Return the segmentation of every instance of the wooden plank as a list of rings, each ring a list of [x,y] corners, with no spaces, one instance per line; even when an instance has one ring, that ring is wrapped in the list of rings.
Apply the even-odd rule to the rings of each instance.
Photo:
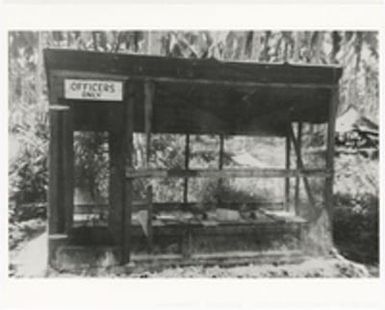
[[[295,211],[297,215],[299,211],[300,193],[300,178],[298,175],[295,180]],[[301,155],[302,149],[302,122],[298,122],[297,135],[298,150]],[[300,169],[300,161],[298,156],[297,155],[296,165],[297,169]]]
[[[255,177],[264,178],[280,178],[302,176],[321,177],[325,177],[330,173],[324,169],[305,169],[303,168],[298,170],[274,169],[260,169],[256,168],[240,169],[232,169],[228,168],[223,170],[211,169],[200,169],[178,170],[156,169],[146,169],[130,170],[126,175],[127,179],[142,178],[172,178],[170,177],[179,178],[251,178]]]
[[[73,176],[74,172],[73,143],[72,116],[70,106],[54,105],[50,107],[50,134],[49,157],[49,191],[48,195],[49,205],[48,215],[49,219],[49,233],[66,233],[71,229],[73,220]]]
[[[180,241],[181,242],[180,246],[182,254],[182,256],[186,259],[187,259],[191,256],[193,243],[192,245],[192,233],[190,227],[191,226],[187,224],[182,230]]]
[[[74,155],[73,132],[73,116],[72,109],[70,109],[62,114],[63,121],[62,134],[62,152],[63,156],[62,160],[63,166],[63,188],[64,194],[63,201],[65,209],[66,217],[66,231],[67,233],[71,230],[73,222],[74,202]]]
[[[85,71],[104,73],[111,73],[130,76],[143,79],[164,80],[179,82],[189,82],[194,81],[214,83],[227,83],[231,86],[249,84],[255,85],[259,83],[264,85],[275,83],[287,88],[287,83],[297,83],[299,87],[306,85],[310,87],[329,87],[337,81],[342,72],[341,68],[333,66],[313,66],[278,64],[265,64],[215,61],[211,59],[186,59],[154,56],[132,55],[66,50],[44,50],[46,67],[50,70],[62,70]]]
[[[221,203],[213,203],[191,202],[183,203],[185,202],[153,202],[153,212],[183,211],[195,213],[202,213],[206,209],[210,207],[217,206],[223,208],[229,209],[238,210],[242,208],[248,210],[252,210],[264,208],[268,209],[277,210],[277,209],[281,210],[284,202],[276,201],[267,201],[245,202],[226,202],[222,201]],[[132,205],[132,212],[136,211],[145,210],[147,207],[147,201],[134,201]],[[107,209],[107,205],[105,205],[105,209]]]
[[[224,161],[224,135],[219,135],[220,140],[219,147],[219,170],[221,170],[223,169]]]
[[[61,132],[62,124],[61,111],[59,110],[51,109],[49,113],[50,117],[50,128],[49,151],[49,179],[48,202],[49,207],[48,212],[49,230],[49,234],[61,234],[65,233],[65,220],[63,192],[63,188],[62,149]],[[69,107],[63,107],[63,109],[69,109]]]
[[[145,81],[144,84],[144,104],[145,118],[144,122],[145,126],[146,142],[146,160],[145,164],[148,168],[150,159],[151,143],[152,122],[153,116],[153,106],[155,87],[154,83],[151,81]]]
[[[218,169],[221,170],[223,169],[224,161],[224,135],[219,135],[219,156]],[[220,178],[218,181],[218,187],[221,188],[223,187],[223,178]],[[218,196],[218,203],[220,204],[222,200],[220,196]]]
[[[183,211],[190,212],[202,212],[202,205],[204,210],[215,205],[228,209],[239,210],[241,207],[246,210],[266,209],[271,210],[281,210],[284,204],[282,201],[265,201],[243,202],[235,202],[223,201],[219,204],[213,203],[191,202],[183,203],[185,202],[152,202],[152,208],[153,212]],[[79,214],[98,213],[108,213],[109,209],[109,204],[102,204],[97,206],[91,205],[75,205],[75,213]],[[142,201],[132,201],[132,212],[143,210],[146,210],[148,203],[146,199]],[[46,204],[42,204],[42,208],[46,207]]]
[[[133,143],[134,123],[134,111],[135,89],[133,83],[127,82],[126,87],[125,100],[126,98],[125,114],[124,121],[125,119],[124,137],[126,142],[125,145],[125,166],[123,170],[124,172],[127,168],[132,169],[134,164],[133,161],[133,157],[134,147]],[[130,261],[130,250],[131,230],[131,226],[133,195],[133,180],[126,180],[125,197],[125,206],[123,215],[124,221],[123,256],[122,254],[123,263],[126,263]]]
[[[125,197],[124,186],[125,186],[124,179],[125,155],[124,148],[124,136],[123,132],[110,131],[108,136],[110,168],[109,187],[109,204],[110,206],[108,223],[116,243],[119,244],[123,242],[124,238],[124,217],[122,216],[124,213],[124,201]]]
[[[192,258],[195,259],[204,259],[202,260],[211,259],[215,259],[236,258],[257,257],[276,256],[280,255],[289,256],[293,256],[300,255],[304,254],[301,251],[297,250],[289,250],[284,253],[281,251],[276,251],[273,250],[269,251],[262,252],[248,251],[238,251],[226,252],[220,253],[222,252],[212,253],[204,253],[194,254]]]
[[[151,253],[153,252],[153,228],[152,224],[153,210],[153,193],[152,186],[148,186],[147,189],[147,206],[148,214],[147,221],[148,241],[148,252]]]
[[[211,221],[210,225],[205,225],[205,221],[196,222],[187,224],[184,222],[163,223],[162,225],[153,225],[153,231],[154,237],[159,238],[163,236],[183,237],[186,236],[186,224],[193,235],[198,234],[200,238],[204,238],[205,236],[216,235],[224,236],[225,235],[233,236],[237,234],[258,234],[264,232],[268,232],[272,234],[277,234],[288,230],[293,231],[297,231],[299,227],[306,225],[306,221],[299,222],[298,220],[293,221],[280,219],[267,218],[252,221],[242,222],[238,221],[228,222],[222,222],[216,221],[215,224]],[[132,237],[136,237],[143,236],[143,231],[140,225],[132,225]]]
[[[286,149],[285,158],[285,166],[287,171],[290,171],[290,162],[291,158],[290,154],[291,150],[290,145],[291,147],[290,137],[290,133],[288,132],[286,137],[285,140],[285,151]],[[285,210],[289,211],[290,205],[290,179],[291,178],[287,177],[285,179],[285,195],[284,193],[285,198],[284,203],[285,201]]]
[[[186,134],[185,139],[185,160],[184,167],[187,171],[189,169],[190,151],[190,135],[188,134]],[[188,202],[188,178],[184,178],[183,197],[184,204]]]
[[[332,92],[332,96],[329,105],[329,118],[327,134],[327,143],[326,164],[326,168],[331,172],[325,181],[325,203],[329,218],[329,223],[330,233],[333,237],[333,193],[334,171],[334,166],[335,144],[335,132],[336,118],[339,100],[339,91],[336,87]]]
[[[294,134],[292,127],[290,127],[290,133],[291,139],[293,143],[294,149],[295,150],[299,166],[299,169],[304,169],[304,165],[302,160],[301,151],[298,142],[295,137]],[[313,209],[315,208],[315,200],[311,190],[311,187],[306,175],[302,175],[302,177],[307,195],[309,199],[309,201]],[[310,175],[313,176],[315,175]]]

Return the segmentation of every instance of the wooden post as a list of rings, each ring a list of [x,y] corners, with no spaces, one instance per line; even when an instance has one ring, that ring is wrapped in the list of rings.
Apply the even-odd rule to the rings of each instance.
[[[73,137],[72,118],[71,111],[69,106],[61,106],[55,105],[50,107],[50,133],[49,156],[49,189],[48,194],[49,208],[48,212],[49,216],[49,234],[66,234],[72,226],[73,210]]]
[[[219,169],[221,170],[223,169],[224,159],[224,135],[221,134],[220,137],[220,143],[219,148],[220,146],[219,153]]]
[[[109,203],[110,207],[109,216],[109,226],[116,244],[122,244],[124,240],[124,229],[125,223],[124,219],[125,199],[125,145],[124,127],[120,130],[117,129],[109,131],[108,141],[109,145],[110,174],[109,181]]]
[[[330,236],[333,236],[333,199],[333,191],[334,173],[335,135],[335,129],[337,109],[338,109],[339,93],[338,86],[332,90],[332,94],[331,99],[329,105],[329,119],[327,133],[327,142],[326,165],[326,169],[330,171],[329,176],[325,180],[325,204],[329,219]]]
[[[150,159],[151,143],[152,120],[153,106],[154,94],[155,86],[154,88],[154,83],[150,81],[145,81],[144,86],[144,101],[145,121],[144,119],[146,138],[146,160],[145,164],[147,169],[149,166]]]
[[[153,201],[152,186],[148,186],[147,189],[147,202],[148,210],[147,208],[148,213],[147,220],[148,242],[148,249],[149,253],[152,253],[153,249],[153,230],[152,226],[153,206]]]
[[[154,90],[155,90],[153,82],[149,81],[144,81],[144,103],[145,119],[144,119],[146,138],[146,156],[145,167],[149,169],[151,150],[151,142],[152,120],[153,106],[154,94]],[[148,241],[148,252],[151,253],[153,249],[152,223],[152,187],[148,186],[146,195],[147,199],[147,219]]]
[[[299,212],[299,208],[300,196],[299,198],[300,192],[300,178],[298,175],[295,179],[295,203],[294,201],[295,207],[295,212],[297,216]],[[300,121],[298,122],[297,133],[297,141],[299,154],[301,154],[302,144],[302,122]],[[299,169],[301,164],[300,161],[300,156],[297,155],[296,166],[297,170]]]
[[[64,173],[63,178],[65,195],[64,196],[64,202],[66,213],[66,229],[67,233],[73,227],[74,206],[74,159],[73,124],[73,118],[71,108],[63,116],[63,169]]]
[[[125,168],[133,169],[133,154],[134,148],[133,144],[134,124],[134,107],[135,101],[134,86],[131,82],[127,82],[125,89],[126,90],[125,97],[125,104],[124,127],[125,149]],[[122,253],[123,263],[129,262],[130,258],[131,229],[131,217],[133,201],[133,179],[128,179],[130,180],[126,180],[125,197],[125,206],[123,214],[124,223],[123,236],[123,249]],[[123,169],[123,170],[125,174],[125,169]]]
[[[188,170],[189,168],[190,150],[190,135],[188,134],[186,134],[185,139],[185,169]],[[183,202],[186,203],[188,202],[188,178],[184,178],[183,198]]]
[[[224,135],[222,134],[218,137],[220,138],[219,149],[219,159],[218,166],[219,170],[221,170],[223,169],[224,161]],[[218,182],[218,183],[220,190],[223,186],[223,180],[221,177]],[[221,197],[218,197],[218,202],[220,205],[222,201]]]
[[[290,171],[290,155],[291,149],[290,134],[288,131],[285,139],[286,143],[285,142],[286,150],[285,161],[286,161],[285,165],[286,170]],[[291,178],[287,177],[285,179],[285,195],[284,206],[286,211],[290,211],[290,179]],[[291,127],[290,123],[289,124]]]
[[[291,139],[293,143],[294,149],[296,153],[297,159],[297,164],[299,165],[298,169],[302,170],[304,169],[304,165],[302,159],[301,150],[298,142],[294,135],[294,133],[292,127],[290,127],[290,133]],[[306,176],[302,177],[304,183],[305,189],[307,193],[310,203],[311,204],[313,209],[315,208],[315,200],[313,195],[311,189],[310,185]]]

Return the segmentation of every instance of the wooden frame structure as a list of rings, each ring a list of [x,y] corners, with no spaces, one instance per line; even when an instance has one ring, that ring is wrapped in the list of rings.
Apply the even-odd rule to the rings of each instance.
[[[302,179],[315,220],[319,215],[308,178],[323,178],[325,182],[324,194],[328,221],[331,230],[332,211],[334,132],[338,95],[338,82],[342,72],[341,68],[330,66],[306,66],[283,64],[226,63],[210,60],[176,59],[152,56],[127,55],[67,50],[44,50],[49,90],[50,112],[49,191],[49,219],[50,261],[56,260],[58,246],[67,244],[73,224],[73,132],[77,130],[108,131],[110,160],[109,229],[113,237],[113,243],[121,249],[121,264],[130,261],[132,232],[132,212],[136,207],[133,198],[133,180],[140,178],[184,178],[183,195],[183,204],[193,206],[188,200],[188,179],[197,177],[208,178],[284,178],[285,209],[290,211],[291,206],[298,213],[300,183]],[[283,169],[262,169],[258,168],[236,169],[224,169],[224,135],[277,136],[286,138],[286,163]],[[184,170],[151,169],[149,165],[151,133],[175,133],[186,135]],[[327,139],[326,166],[322,169],[306,169],[301,154],[302,123],[328,124]],[[217,134],[219,138],[219,158],[218,169],[191,169],[189,165],[190,151],[189,146],[191,134]],[[143,169],[135,170],[133,163],[133,136],[135,132],[146,133],[146,163]],[[151,188],[147,193],[148,226],[150,230],[148,241],[150,253],[153,245],[152,218],[153,202]],[[290,202],[290,181],[295,178],[295,198]],[[105,83],[122,87],[107,95],[108,87]],[[290,156],[293,150],[296,156],[296,167],[291,167]],[[186,246],[183,256],[188,258],[190,249]],[[75,82],[72,90],[68,88],[67,81]],[[92,83],[100,83],[93,89],[88,89]],[[298,131],[296,135],[293,126],[296,122]],[[187,244],[191,235],[187,232]]]

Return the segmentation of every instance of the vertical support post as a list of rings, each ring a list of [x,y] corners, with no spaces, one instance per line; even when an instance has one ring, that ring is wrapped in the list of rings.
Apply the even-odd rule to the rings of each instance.
[[[150,81],[145,81],[144,84],[144,101],[145,121],[144,119],[146,138],[146,163],[145,161],[146,168],[148,168],[150,159],[151,143],[152,120],[153,106],[154,94],[155,86],[154,88],[154,83]]]
[[[190,135],[188,134],[186,134],[185,139],[185,163],[184,167],[187,171],[189,168],[190,150]],[[184,178],[183,198],[183,202],[186,203],[188,202],[188,178]]]
[[[182,234],[181,241],[181,248],[183,257],[187,258],[191,256],[191,229],[188,224],[187,224]],[[190,135],[186,133],[185,140],[185,169],[187,170],[189,169],[190,151]],[[188,202],[188,179],[187,176],[184,180],[183,198],[183,202],[186,203]]]
[[[145,167],[149,168],[151,149],[151,142],[152,120],[153,108],[154,92],[155,88],[153,82],[149,81],[144,81],[144,105],[145,119],[144,119],[146,139],[146,156]],[[146,194],[147,200],[147,218],[148,240],[148,250],[151,254],[153,247],[152,224],[152,187],[148,185]]]
[[[285,166],[286,170],[289,171],[290,169],[290,159],[291,147],[290,136],[290,132],[288,131],[285,140],[286,151],[285,160],[286,161]],[[286,177],[285,180],[285,199],[284,203],[285,209],[286,211],[290,211],[290,177]],[[290,122],[289,125],[291,126]],[[290,128],[287,129],[289,130]]]
[[[153,207],[153,196],[152,187],[151,185],[147,187],[147,201],[148,211],[147,221],[148,241],[148,249],[149,253],[152,253],[153,249],[153,229],[152,225]]]
[[[109,218],[109,226],[113,236],[114,242],[121,245],[124,241],[124,232],[125,222],[124,220],[125,204],[125,139],[123,123],[120,124],[121,129],[114,128],[109,131],[108,141],[109,145],[110,175],[109,180],[109,203],[110,207]]]
[[[223,169],[224,159],[224,135],[222,134],[218,137],[220,137],[220,143],[219,148],[220,146],[219,153],[219,170],[221,170]]]
[[[333,221],[333,190],[334,174],[335,136],[335,129],[337,109],[338,109],[339,93],[338,87],[334,87],[332,91],[331,99],[329,105],[329,119],[327,133],[327,140],[326,163],[326,168],[329,174],[325,181],[325,199],[326,209],[328,214],[329,222],[330,235],[332,239],[333,233],[332,225]]]
[[[49,157],[49,191],[48,195],[49,205],[49,234],[66,234],[72,226],[73,210],[73,132],[71,111],[69,106],[63,106],[55,105],[50,107],[50,134]]]
[[[74,202],[74,156],[73,133],[73,121],[72,112],[70,108],[63,116],[63,152],[64,188],[65,193],[64,198],[64,203],[66,210],[66,230],[67,232],[72,228],[73,224]]]
[[[296,162],[296,166],[297,172],[299,168],[300,170],[301,165],[301,161],[302,141],[302,128],[303,124],[300,120],[297,125],[297,140],[299,155],[297,154],[296,158],[297,158]],[[296,175],[295,182],[295,196],[294,200],[295,206],[295,214],[298,215],[299,211],[299,205],[300,197],[299,199],[300,191],[300,177]]]
[[[222,134],[218,137],[220,138],[219,149],[219,159],[218,166],[219,170],[221,170],[223,169],[224,161],[224,135]],[[219,187],[222,188],[223,184],[223,180],[221,177],[218,182]],[[218,203],[220,204],[222,202],[221,197],[218,197]]]
[[[133,169],[133,154],[134,148],[133,144],[134,124],[134,106],[135,102],[134,85],[130,82],[126,82],[125,88],[126,94],[125,92],[124,122],[125,154],[125,168]],[[133,199],[133,179],[129,178],[125,183],[125,206],[123,214],[124,223],[123,232],[123,249],[122,254],[123,262],[129,262],[130,258],[131,229],[131,218]],[[126,169],[124,169],[125,174]]]

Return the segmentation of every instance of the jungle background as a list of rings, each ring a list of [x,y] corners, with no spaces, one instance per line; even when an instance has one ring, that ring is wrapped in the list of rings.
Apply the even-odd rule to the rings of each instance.
[[[73,49],[134,54],[143,54],[190,58],[212,58],[223,61],[265,62],[269,63],[328,64],[340,65],[344,69],[340,84],[340,102],[338,114],[341,118],[341,132],[337,131],[336,174],[334,190],[335,211],[334,222],[334,237],[337,248],[347,258],[367,265],[376,270],[379,258],[379,236],[378,215],[379,201],[378,138],[365,135],[369,126],[371,132],[378,131],[379,117],[379,75],[378,32],[338,31],[64,31],[36,32],[18,31],[9,33],[8,41],[9,65],[9,238],[10,251],[16,251],[26,242],[45,230],[46,225],[48,130],[48,108],[47,87],[42,52],[45,48]],[[83,133],[75,135],[76,171],[77,188],[88,188],[94,200],[106,200],[108,168],[105,146],[107,138],[102,134]],[[264,187],[251,183],[213,182],[209,184],[199,180],[189,186],[189,195],[195,200],[265,198],[277,184]],[[227,137],[225,159],[227,165],[237,164],[237,153],[249,156],[262,162],[283,163],[284,148],[281,141]],[[183,168],[184,137],[173,135],[153,135],[151,152],[151,165]],[[196,136],[191,138],[192,147],[191,166],[205,167],[216,165],[219,137],[211,136]],[[156,199],[166,201],[180,198],[183,192],[174,190],[183,180],[177,184],[173,181],[153,182]],[[322,126],[305,126],[304,147],[311,148],[321,145],[324,137]],[[144,137],[138,134],[135,138],[135,162],[138,167],[143,164],[145,154]],[[307,156],[307,163],[317,165],[318,158]],[[137,184],[137,195],[141,195],[146,184]]]

